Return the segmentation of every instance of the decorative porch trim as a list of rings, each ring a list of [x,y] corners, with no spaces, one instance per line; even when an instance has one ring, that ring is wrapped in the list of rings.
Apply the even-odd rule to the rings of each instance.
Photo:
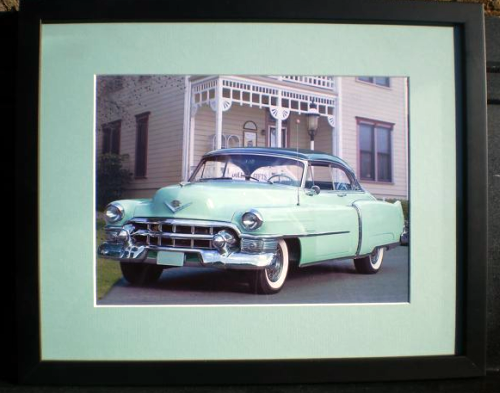
[[[270,113],[274,119],[279,120],[285,120],[289,117],[290,113],[290,110],[280,107],[274,106],[272,107],[270,107]]]
[[[191,82],[191,107],[198,107],[208,105],[216,114],[214,148],[219,149],[224,147],[225,140],[222,134],[223,113],[229,110],[234,102],[251,107],[255,106],[260,109],[267,108],[272,116],[276,121],[276,134],[277,146],[281,147],[281,136],[282,122],[288,118],[293,111],[299,115],[308,113],[312,102],[316,105],[319,115],[326,118],[332,129],[332,141],[334,136],[337,123],[337,105],[338,97],[335,92],[334,88],[336,77],[312,77],[300,76],[266,77],[218,76],[210,76]],[[292,86],[284,85],[284,81],[290,82]],[[312,86],[319,89],[311,89]]]
[[[223,98],[221,101],[222,101],[221,106],[222,104],[222,111],[225,112],[230,109],[232,105],[232,101],[231,101],[228,99]],[[217,110],[217,99],[212,99],[210,102],[210,107],[215,113]]]
[[[223,110],[228,110],[233,102],[241,105],[256,106],[260,108],[281,108],[285,111],[301,114],[308,112],[310,103],[315,102],[318,107],[319,114],[325,117],[334,116],[337,97],[333,90],[324,93],[308,91],[299,87],[289,87],[278,85],[272,80],[267,81],[255,80],[250,80],[243,77],[231,76],[217,76],[192,82],[192,103],[199,106],[206,105],[210,105],[212,109],[216,107],[217,91],[220,82],[221,83],[223,102]],[[278,101],[282,101],[280,106]]]

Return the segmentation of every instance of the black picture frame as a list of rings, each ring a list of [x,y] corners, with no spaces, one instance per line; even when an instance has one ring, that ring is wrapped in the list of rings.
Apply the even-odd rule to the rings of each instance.
[[[367,0],[336,1],[328,0],[296,1],[204,1],[188,2],[96,0],[77,1],[51,0],[41,1],[27,0],[21,3],[18,84],[19,88],[17,145],[22,147],[23,154],[16,156],[17,172],[23,180],[17,190],[18,203],[23,207],[17,218],[18,232],[24,235],[16,238],[16,247],[23,250],[22,260],[17,265],[17,300],[19,344],[19,379],[23,384],[123,384],[127,385],[152,384],[318,383],[323,382],[402,380],[475,377],[485,374],[486,332],[487,193],[487,149],[484,33],[482,5],[476,4],[462,4]],[[261,22],[388,24],[430,26],[453,26],[455,31],[456,71],[457,170],[455,174],[457,181],[457,286],[456,355],[390,358],[236,361],[185,361],[179,362],[139,361],[41,361],[41,352],[38,268],[39,247],[38,218],[38,133],[40,28],[43,23],[134,22],[164,22],[168,21]]]

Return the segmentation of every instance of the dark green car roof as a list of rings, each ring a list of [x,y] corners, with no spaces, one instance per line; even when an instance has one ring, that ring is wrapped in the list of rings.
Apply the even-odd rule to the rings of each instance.
[[[340,164],[352,170],[346,162],[338,157],[327,153],[305,149],[299,149],[299,150],[288,148],[275,148],[253,147],[249,147],[245,148],[231,148],[216,150],[205,154],[204,157],[232,154],[240,154],[251,153],[267,155],[268,154],[278,155],[291,158],[297,158],[312,161],[323,161]]]

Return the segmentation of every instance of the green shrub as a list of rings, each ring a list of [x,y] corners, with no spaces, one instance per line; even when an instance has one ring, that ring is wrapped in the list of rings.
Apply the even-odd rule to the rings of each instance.
[[[109,153],[100,156],[97,163],[96,183],[97,201],[97,206],[98,210],[102,210],[109,203],[122,197],[124,191],[129,184],[132,178],[132,174],[127,169],[123,168],[124,161],[128,159],[128,156]]]

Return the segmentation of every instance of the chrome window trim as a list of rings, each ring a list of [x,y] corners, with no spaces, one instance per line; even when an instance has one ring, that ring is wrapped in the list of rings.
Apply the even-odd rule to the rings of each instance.
[[[303,168],[302,179],[300,182],[302,189],[305,182],[305,177],[307,170],[309,160],[291,156],[290,157],[271,153],[267,154],[261,153],[243,152],[236,155],[258,156],[271,157],[282,158],[286,159],[293,160],[303,163]],[[204,161],[209,158],[213,157],[226,156],[231,156],[236,154],[230,153],[220,152],[222,153],[215,154],[208,156],[203,156],[190,177],[189,182],[196,183],[196,181],[192,181],[193,176],[195,175]]]

